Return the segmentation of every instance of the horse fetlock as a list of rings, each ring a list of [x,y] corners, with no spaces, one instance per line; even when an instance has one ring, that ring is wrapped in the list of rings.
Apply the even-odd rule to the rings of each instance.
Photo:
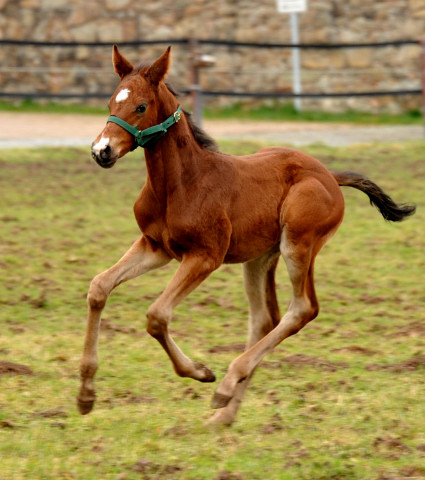
[[[153,309],[149,309],[147,313],[147,331],[151,336],[155,338],[162,338],[167,329],[168,325],[167,316],[161,312]]]
[[[92,361],[88,362],[82,361],[80,365],[80,376],[83,381],[86,385],[90,381],[92,384],[92,380],[98,368],[98,364],[97,361]]]
[[[215,382],[216,378],[215,374],[211,371],[208,367],[201,363],[195,363],[194,366],[196,370],[196,373],[200,376],[196,376],[195,379],[205,383],[210,383]]]
[[[211,404],[212,409],[217,409],[226,407],[232,398],[232,396],[226,394],[218,393],[220,392],[215,392],[212,399]]]

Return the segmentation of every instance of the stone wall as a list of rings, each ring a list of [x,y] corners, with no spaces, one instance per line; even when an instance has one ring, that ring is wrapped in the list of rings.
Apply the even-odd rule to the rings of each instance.
[[[232,40],[241,42],[290,43],[289,15],[277,14],[275,0],[154,0],[0,0],[0,39],[29,40],[55,42],[101,42],[120,43],[133,41],[188,38]],[[0,90],[4,92],[96,93],[113,91],[117,82],[110,63],[111,47],[45,47],[0,45]],[[425,36],[425,0],[375,0],[369,3],[362,0],[308,0],[308,11],[299,15],[301,42],[335,43],[346,42],[379,42],[420,38]],[[303,90],[307,92],[331,92],[412,89],[420,89],[420,47],[416,45],[396,47],[331,50],[305,50],[301,52]],[[201,83],[205,89],[248,91],[292,91],[291,51],[283,49],[255,49],[240,47],[202,46],[202,52],[216,57],[216,65],[201,73]],[[306,108],[383,110],[398,111],[420,107],[420,96],[387,97],[309,100],[302,101]],[[190,83],[188,71],[189,52],[186,45],[174,45],[173,50],[173,65],[170,78],[177,87],[186,88]],[[164,50],[165,46],[122,47],[122,51],[130,60],[153,59]],[[227,98],[213,100],[221,104],[240,100]]]

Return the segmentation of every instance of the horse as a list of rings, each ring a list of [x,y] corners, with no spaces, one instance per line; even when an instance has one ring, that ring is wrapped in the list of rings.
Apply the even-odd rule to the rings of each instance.
[[[319,251],[334,234],[343,220],[344,202],[341,186],[354,188],[364,192],[387,221],[399,222],[415,212],[414,204],[397,204],[375,183],[359,173],[329,171],[319,160],[294,149],[283,147],[267,147],[252,155],[234,156],[220,152],[214,140],[192,122],[189,114],[181,108],[177,96],[166,80],[171,58],[170,47],[154,62],[133,66],[114,45],[112,56],[113,66],[121,81],[109,102],[110,115],[104,128],[92,144],[91,151],[94,160],[103,168],[110,168],[122,157],[139,146],[144,148],[147,176],[146,181],[134,205],[134,215],[142,234],[116,264],[93,279],[88,290],[88,318],[84,348],[80,364],[81,385],[77,400],[80,414],[90,413],[95,401],[94,377],[98,367],[97,346],[102,311],[112,290],[122,283],[176,260],[179,265],[169,284],[147,310],[147,332],[159,342],[169,357],[177,375],[205,382],[215,382],[215,374],[205,365],[194,361],[184,354],[170,334],[169,327],[173,309],[214,271],[223,264],[241,263],[249,307],[248,337],[245,351],[233,360],[213,396],[211,405],[216,411],[207,423],[229,425],[233,423],[253,373],[264,357],[285,339],[297,333],[319,314],[319,305],[314,286],[314,262]],[[275,272],[280,255],[284,258],[292,287],[292,294],[286,313],[281,317],[276,295]]]

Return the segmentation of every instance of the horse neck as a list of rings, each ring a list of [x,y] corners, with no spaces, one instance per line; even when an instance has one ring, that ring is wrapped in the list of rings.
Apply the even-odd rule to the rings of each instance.
[[[145,154],[148,176],[148,182],[151,186],[158,200],[165,202],[167,197],[172,193],[182,187],[182,177],[187,175],[191,176],[195,175],[201,160],[203,151],[195,139],[188,122],[183,113],[180,121],[176,124],[170,127],[167,132],[152,149],[146,149]],[[175,107],[173,111],[177,110],[177,101]]]

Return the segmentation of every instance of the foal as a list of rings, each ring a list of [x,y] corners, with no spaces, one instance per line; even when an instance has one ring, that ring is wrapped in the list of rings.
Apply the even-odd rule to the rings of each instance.
[[[177,374],[204,382],[214,382],[215,376],[209,368],[193,361],[182,352],[171,336],[168,329],[173,309],[222,263],[242,263],[244,280],[249,303],[249,334],[245,352],[233,361],[212,400],[212,407],[217,409],[210,422],[232,424],[248,383],[262,359],[284,339],[296,333],[318,315],[319,307],[315,292],[313,274],[315,257],[326,242],[335,232],[343,219],[344,201],[340,186],[350,186],[365,192],[387,221],[399,221],[415,212],[414,205],[397,205],[375,184],[361,175],[352,173],[332,173],[314,158],[292,149],[276,147],[262,149],[256,154],[240,157],[230,156],[217,151],[212,140],[192,124],[187,114],[181,111],[178,101],[164,81],[170,62],[170,48],[151,65],[136,68],[113,47],[113,66],[121,81],[109,104],[111,114],[105,127],[92,145],[92,156],[101,167],[110,168],[121,157],[138,146],[144,146],[147,174],[146,182],[134,206],[134,213],[142,234],[118,263],[92,280],[88,295],[88,319],[86,337],[80,369],[82,383],[78,398],[78,408],[85,415],[92,410],[95,399],[94,376],[98,366],[97,345],[102,310],[111,291],[121,283],[164,265],[174,259],[181,263],[170,283],[147,311],[147,331],[158,340],[168,355]],[[287,312],[281,318],[275,292],[275,271],[280,254],[285,260],[293,291]]]

